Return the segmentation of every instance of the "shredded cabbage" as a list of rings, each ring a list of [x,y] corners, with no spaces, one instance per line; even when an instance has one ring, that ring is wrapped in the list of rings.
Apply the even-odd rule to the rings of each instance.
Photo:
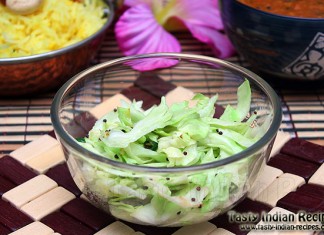
[[[214,118],[215,106],[218,96],[209,97],[199,94],[194,96],[197,105],[188,107],[188,101],[174,104],[168,107],[163,96],[160,104],[144,112],[141,108],[142,102],[123,103],[123,107],[119,107],[98,120],[88,136],[79,144],[96,153],[113,160],[136,165],[155,167],[183,167],[203,164],[223,159],[242,151],[257,141],[260,135],[255,134],[258,130],[264,132],[267,128],[257,125],[257,114],[250,115],[251,92],[248,80],[242,83],[237,92],[238,104],[235,108],[228,105],[220,118]],[[196,223],[210,219],[227,209],[245,194],[247,187],[246,183],[251,169],[252,158],[258,156],[253,156],[218,168],[201,171],[166,174],[157,174],[125,170],[103,164],[95,160],[83,159],[82,169],[89,192],[98,196],[102,200],[102,204],[108,204],[110,212],[116,217],[129,221],[142,224],[160,226],[176,226]]]

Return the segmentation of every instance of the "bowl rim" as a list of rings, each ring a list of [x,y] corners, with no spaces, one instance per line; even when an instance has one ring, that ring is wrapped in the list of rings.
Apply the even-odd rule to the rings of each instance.
[[[53,100],[50,111],[51,119],[57,137],[60,142],[65,142],[82,156],[123,169],[145,172],[174,173],[188,171],[200,171],[226,165],[251,156],[268,144],[275,138],[280,126],[282,118],[282,111],[280,99],[271,86],[263,79],[254,73],[240,66],[230,62],[219,59],[206,56],[180,53],[152,53],[146,54],[123,57],[98,64],[87,69],[74,76],[63,85],[56,94]],[[256,142],[251,146],[244,150],[232,156],[219,160],[199,165],[180,167],[157,167],[133,165],[109,159],[88,150],[79,145],[75,139],[67,133],[65,131],[59,120],[59,108],[63,98],[67,92],[71,89],[74,84],[81,80],[87,75],[98,69],[107,67],[131,61],[135,59],[156,58],[156,57],[171,58],[190,60],[196,61],[195,60],[218,64],[232,71],[238,72],[252,80],[269,98],[273,108],[273,119],[270,126],[265,134]]]
[[[313,22],[324,22],[324,18],[316,18],[304,17],[292,16],[282,15],[274,13],[261,10],[254,8],[237,0],[233,0],[234,2],[243,7],[248,9],[248,10],[257,12],[258,13],[266,15],[271,17],[278,18],[282,18],[283,20],[298,21],[303,21],[308,22],[306,21]],[[225,0],[227,1],[229,0]]]
[[[105,0],[101,0],[107,5],[108,8],[105,7],[103,11],[108,10],[109,12],[107,19],[100,29],[98,30],[93,34],[86,38],[82,40],[62,48],[55,50],[38,54],[29,55],[25,56],[0,58],[0,65],[9,64],[21,64],[28,63],[45,59],[49,59],[76,49],[80,47],[89,43],[98,36],[106,31],[110,26],[113,20],[115,15],[114,8],[112,1]]]

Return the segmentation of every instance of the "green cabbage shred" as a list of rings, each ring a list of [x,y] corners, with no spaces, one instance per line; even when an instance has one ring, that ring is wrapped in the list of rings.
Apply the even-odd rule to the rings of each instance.
[[[172,104],[169,108],[163,96],[160,104],[145,111],[141,109],[142,101],[129,103],[123,102],[122,107],[118,107],[97,121],[87,137],[80,139],[79,144],[87,149],[112,160],[134,165],[154,167],[185,167],[204,164],[223,159],[240,152],[247,148],[257,141],[260,135],[255,134],[258,130],[251,131],[251,128],[265,130],[256,124],[257,114],[250,114],[251,92],[249,83],[246,79],[238,89],[237,94],[238,100],[236,108],[228,105],[220,118],[213,117],[218,96],[207,97],[201,94],[196,94],[193,99],[196,103],[193,107],[189,107],[188,101]],[[82,170],[90,192],[94,192],[107,203],[112,214],[120,218],[136,223],[159,226],[176,226],[196,223],[209,219],[222,212],[246,193],[246,182],[249,175],[251,159],[247,158],[212,170],[179,173],[159,174],[132,171],[109,166],[94,160],[87,160],[83,162]]]

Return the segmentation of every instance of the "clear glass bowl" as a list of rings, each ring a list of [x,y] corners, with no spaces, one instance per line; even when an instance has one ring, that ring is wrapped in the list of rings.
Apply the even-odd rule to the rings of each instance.
[[[80,189],[93,204],[120,219],[138,224],[160,226],[182,226],[209,220],[229,210],[243,199],[269,156],[273,142],[280,125],[282,113],[279,99],[273,89],[262,79],[255,74],[237,65],[218,59],[196,55],[162,53],[127,57],[105,62],[90,68],[78,74],[71,79],[59,90],[54,99],[51,111],[51,116],[56,135],[62,145],[72,177]],[[258,141],[243,151],[229,157],[204,164],[184,167],[152,167],[128,164],[98,155],[84,148],[77,142],[76,138],[85,136],[95,123],[98,106],[103,102],[105,107],[116,104],[109,104],[113,96],[132,86],[135,81],[141,73],[134,68],[144,68],[149,62],[166,68],[154,69],[151,73],[179,87],[184,87],[194,92],[210,96],[219,93],[218,105],[225,106],[230,103],[235,108],[237,104],[237,88],[246,79],[251,83],[252,97],[250,113],[258,112],[257,124],[264,127],[264,133]],[[181,190],[188,190],[188,186],[191,190],[185,196],[177,197],[177,193]]]

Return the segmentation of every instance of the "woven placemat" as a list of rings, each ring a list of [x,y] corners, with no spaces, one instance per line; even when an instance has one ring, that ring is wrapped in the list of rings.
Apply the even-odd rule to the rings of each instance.
[[[247,227],[246,223],[235,222],[230,215],[224,214],[208,222],[179,228],[162,228],[139,225],[119,220],[93,206],[76,186],[69,172],[60,143],[56,140],[54,132],[50,132],[11,152],[0,159],[0,234],[86,234],[101,234],[126,235],[145,234],[149,235],[164,234],[180,235],[189,233],[193,235],[242,234],[264,234],[264,231],[249,231],[251,227]],[[301,210],[309,213],[324,212],[324,164],[324,147],[299,138],[292,137],[290,133],[280,131],[274,144],[270,159],[262,171],[249,192],[247,198],[232,209],[238,213],[247,213],[271,215],[277,214],[286,215],[296,215]],[[107,111],[113,100],[117,100],[115,96],[124,96],[130,99],[135,98],[134,94],[145,94],[148,103],[143,103],[149,107],[155,100],[145,89],[145,84],[138,83],[133,86],[123,89],[121,93],[106,100],[100,105],[77,117],[74,121],[80,128],[80,136],[84,135],[96,119],[100,117]],[[259,228],[268,224],[259,218],[248,224]],[[166,93],[167,100],[172,95],[172,91],[180,87],[171,86],[168,91],[158,90]],[[311,230],[301,232],[301,234],[320,234]],[[321,227],[320,223],[306,223],[306,225],[317,225]],[[192,92],[185,88],[181,88],[183,92]],[[274,231],[269,234],[282,234],[278,231]],[[113,94],[102,94],[108,96]]]

